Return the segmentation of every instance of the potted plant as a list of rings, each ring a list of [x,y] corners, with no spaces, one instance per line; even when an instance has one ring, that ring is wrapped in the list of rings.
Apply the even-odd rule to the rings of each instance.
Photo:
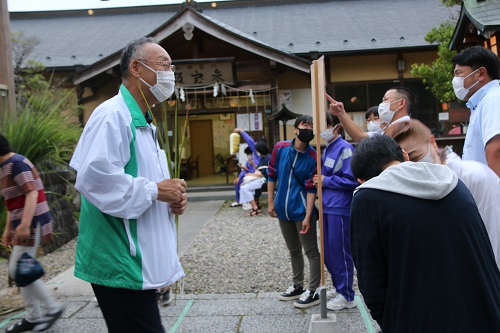
[[[216,169],[220,169],[220,172],[223,173],[226,171],[227,161],[230,155],[229,154],[225,154],[219,153],[214,156],[214,161],[215,167]]]

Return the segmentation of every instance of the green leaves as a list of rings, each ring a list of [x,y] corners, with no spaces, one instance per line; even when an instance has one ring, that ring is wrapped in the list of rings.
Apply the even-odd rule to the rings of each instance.
[[[412,75],[421,78],[427,89],[431,91],[436,98],[442,103],[456,100],[451,82],[453,78],[453,64],[451,60],[456,53],[456,51],[451,51],[448,46],[454,31],[455,23],[449,21],[433,29],[426,35],[425,40],[430,43],[438,43],[438,57],[430,66],[425,64],[413,64],[411,71]]]
[[[14,151],[29,158],[36,167],[41,171],[47,171],[58,166],[66,166],[74,150],[76,144],[81,132],[80,126],[71,119],[71,114],[63,107],[70,94],[73,94],[72,90],[68,91],[62,97],[57,94],[53,94],[46,90],[45,93],[33,94],[28,98],[24,108],[17,111],[17,114],[6,114],[0,123],[0,132],[8,138]]]

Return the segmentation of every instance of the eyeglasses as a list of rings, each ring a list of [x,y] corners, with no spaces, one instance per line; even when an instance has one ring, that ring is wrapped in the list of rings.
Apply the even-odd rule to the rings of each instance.
[[[175,72],[175,65],[172,64],[168,61],[160,61],[145,59],[137,59],[137,60],[145,62],[149,62],[154,63],[162,67],[163,67],[163,69],[167,71],[170,70],[173,72]]]

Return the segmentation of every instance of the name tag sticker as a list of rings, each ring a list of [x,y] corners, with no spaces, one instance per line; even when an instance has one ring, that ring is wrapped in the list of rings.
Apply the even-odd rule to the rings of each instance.
[[[335,162],[336,161],[330,158],[328,158],[325,160],[325,164],[324,165],[328,167],[333,168]]]

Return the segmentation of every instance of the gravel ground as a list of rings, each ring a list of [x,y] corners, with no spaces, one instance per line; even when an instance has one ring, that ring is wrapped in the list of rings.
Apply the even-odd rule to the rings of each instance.
[[[292,283],[292,275],[289,255],[279,227],[278,220],[269,216],[265,210],[260,216],[248,217],[241,208],[232,208],[227,201],[215,216],[211,219],[186,252],[181,260],[186,275],[184,289],[186,293],[240,293],[285,291]],[[325,268],[325,285],[332,286],[331,280]],[[305,258],[305,277],[308,278],[308,262]]]
[[[182,257],[181,262],[186,273],[184,288],[184,293],[236,293],[284,291],[292,282],[292,275],[288,252],[281,234],[277,219],[271,217],[265,212],[258,216],[250,217],[240,208],[232,208],[227,201],[207,224]],[[50,254],[38,257],[46,272],[42,280],[47,281],[73,266],[76,241],[73,240]],[[4,259],[0,264],[0,291],[7,286],[7,264]],[[325,268],[326,285],[331,287],[331,280]],[[308,277],[308,262],[305,258],[306,280]],[[355,290],[357,285],[355,280]]]

